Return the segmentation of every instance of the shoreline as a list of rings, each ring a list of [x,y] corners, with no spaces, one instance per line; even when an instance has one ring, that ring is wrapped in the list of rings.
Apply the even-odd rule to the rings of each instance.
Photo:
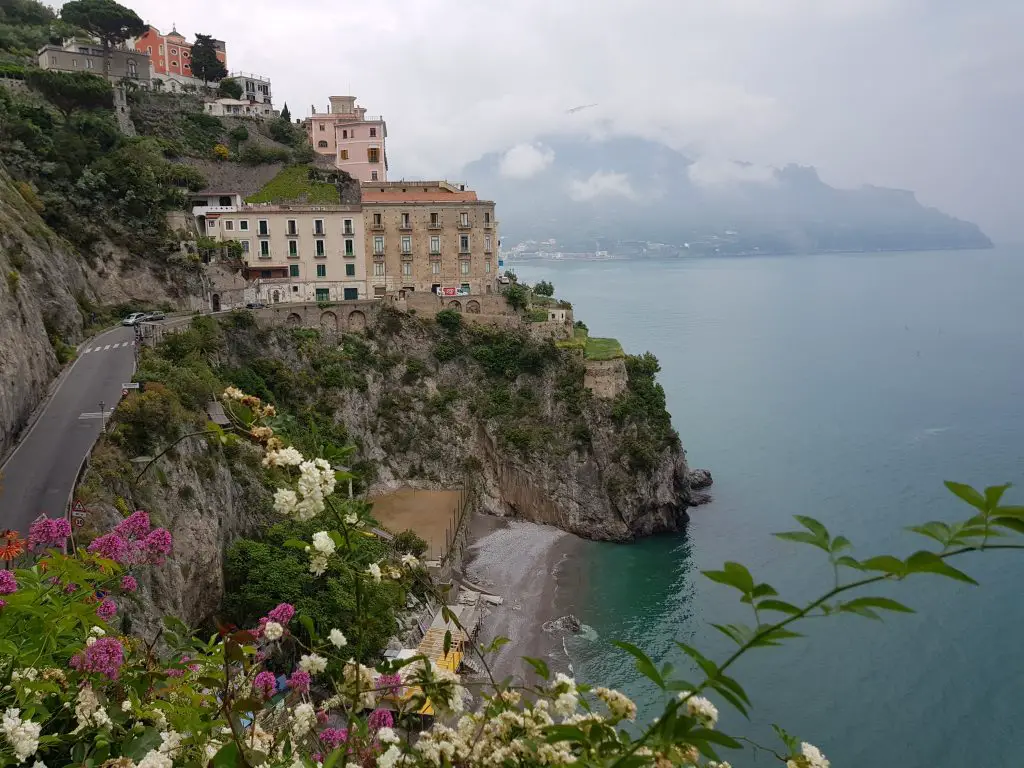
[[[470,522],[469,541],[461,571],[470,581],[502,598],[502,605],[489,607],[480,624],[477,642],[486,647],[497,636],[507,637],[511,641],[487,658],[493,677],[499,681],[511,676],[516,684],[534,684],[540,680],[529,664],[521,659],[526,656],[544,660],[552,672],[569,672],[570,662],[563,645],[564,631],[544,629],[545,624],[578,610],[581,587],[579,578],[566,580],[568,564],[575,562],[584,540],[559,529],[526,521],[475,513]],[[486,672],[481,670],[481,678],[486,680]]]

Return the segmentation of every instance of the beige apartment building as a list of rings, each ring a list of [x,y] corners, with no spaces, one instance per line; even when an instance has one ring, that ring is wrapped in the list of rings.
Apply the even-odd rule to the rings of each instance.
[[[75,39],[62,46],[47,44],[37,51],[37,61],[40,68],[64,72],[85,72],[103,77],[105,69],[105,60],[103,48],[100,44],[86,40]],[[118,47],[111,50],[109,79],[115,83],[125,79],[136,82],[141,88],[148,89],[151,85],[151,64],[150,57],[134,50]]]
[[[221,240],[234,239],[241,243],[245,265],[244,276],[254,282],[256,300],[271,303],[293,301],[310,302],[350,300],[367,298],[365,240],[362,214],[358,205],[244,204],[224,206],[208,206],[194,210],[208,236]]]
[[[362,187],[362,204],[368,271],[367,281],[371,296],[380,296],[393,291],[431,291],[445,295],[488,294],[496,291],[498,244],[498,228],[493,201],[479,200],[475,192],[444,181],[364,183]]]

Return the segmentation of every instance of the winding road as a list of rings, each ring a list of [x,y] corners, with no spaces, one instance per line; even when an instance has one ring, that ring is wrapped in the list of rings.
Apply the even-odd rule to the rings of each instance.
[[[11,528],[26,534],[30,523],[41,514],[56,517],[64,515],[83,460],[92,448],[103,427],[100,411],[101,401],[108,417],[121,398],[121,384],[131,381],[134,372],[135,334],[132,327],[119,327],[100,334],[79,348],[78,357],[63,375],[39,416],[0,468],[2,476],[0,491],[0,528]]]

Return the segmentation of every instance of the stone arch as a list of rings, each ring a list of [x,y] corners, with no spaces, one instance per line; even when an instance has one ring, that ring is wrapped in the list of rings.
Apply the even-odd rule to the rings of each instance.
[[[211,296],[212,310],[214,312],[221,312],[221,299],[219,294],[216,293]]]
[[[448,304],[448,308],[455,311],[460,312],[462,311],[462,304],[457,300],[453,300]]]
[[[327,331],[338,331],[338,316],[332,311],[324,311],[320,317],[320,328]]]
[[[275,304],[280,302],[280,295],[279,291],[275,289],[273,292],[272,299]]]
[[[474,314],[479,314],[481,310],[480,303],[476,300],[468,300],[466,307],[466,312]]]
[[[292,326],[296,326],[300,325],[302,321],[301,317],[298,313],[292,312],[287,316],[286,320],[287,324]]]
[[[352,331],[360,331],[366,328],[366,316],[362,311],[356,310],[348,314],[347,323],[348,329]]]

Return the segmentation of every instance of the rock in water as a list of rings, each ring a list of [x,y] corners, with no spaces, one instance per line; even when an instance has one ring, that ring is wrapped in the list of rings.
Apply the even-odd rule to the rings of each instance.
[[[547,622],[543,625],[543,629],[548,632],[568,632],[574,634],[579,634],[582,628],[581,622],[572,614],[568,614],[557,619]]]
[[[694,469],[688,473],[687,478],[690,488],[694,490],[700,490],[708,487],[713,484],[712,476],[709,470],[703,469]]]

